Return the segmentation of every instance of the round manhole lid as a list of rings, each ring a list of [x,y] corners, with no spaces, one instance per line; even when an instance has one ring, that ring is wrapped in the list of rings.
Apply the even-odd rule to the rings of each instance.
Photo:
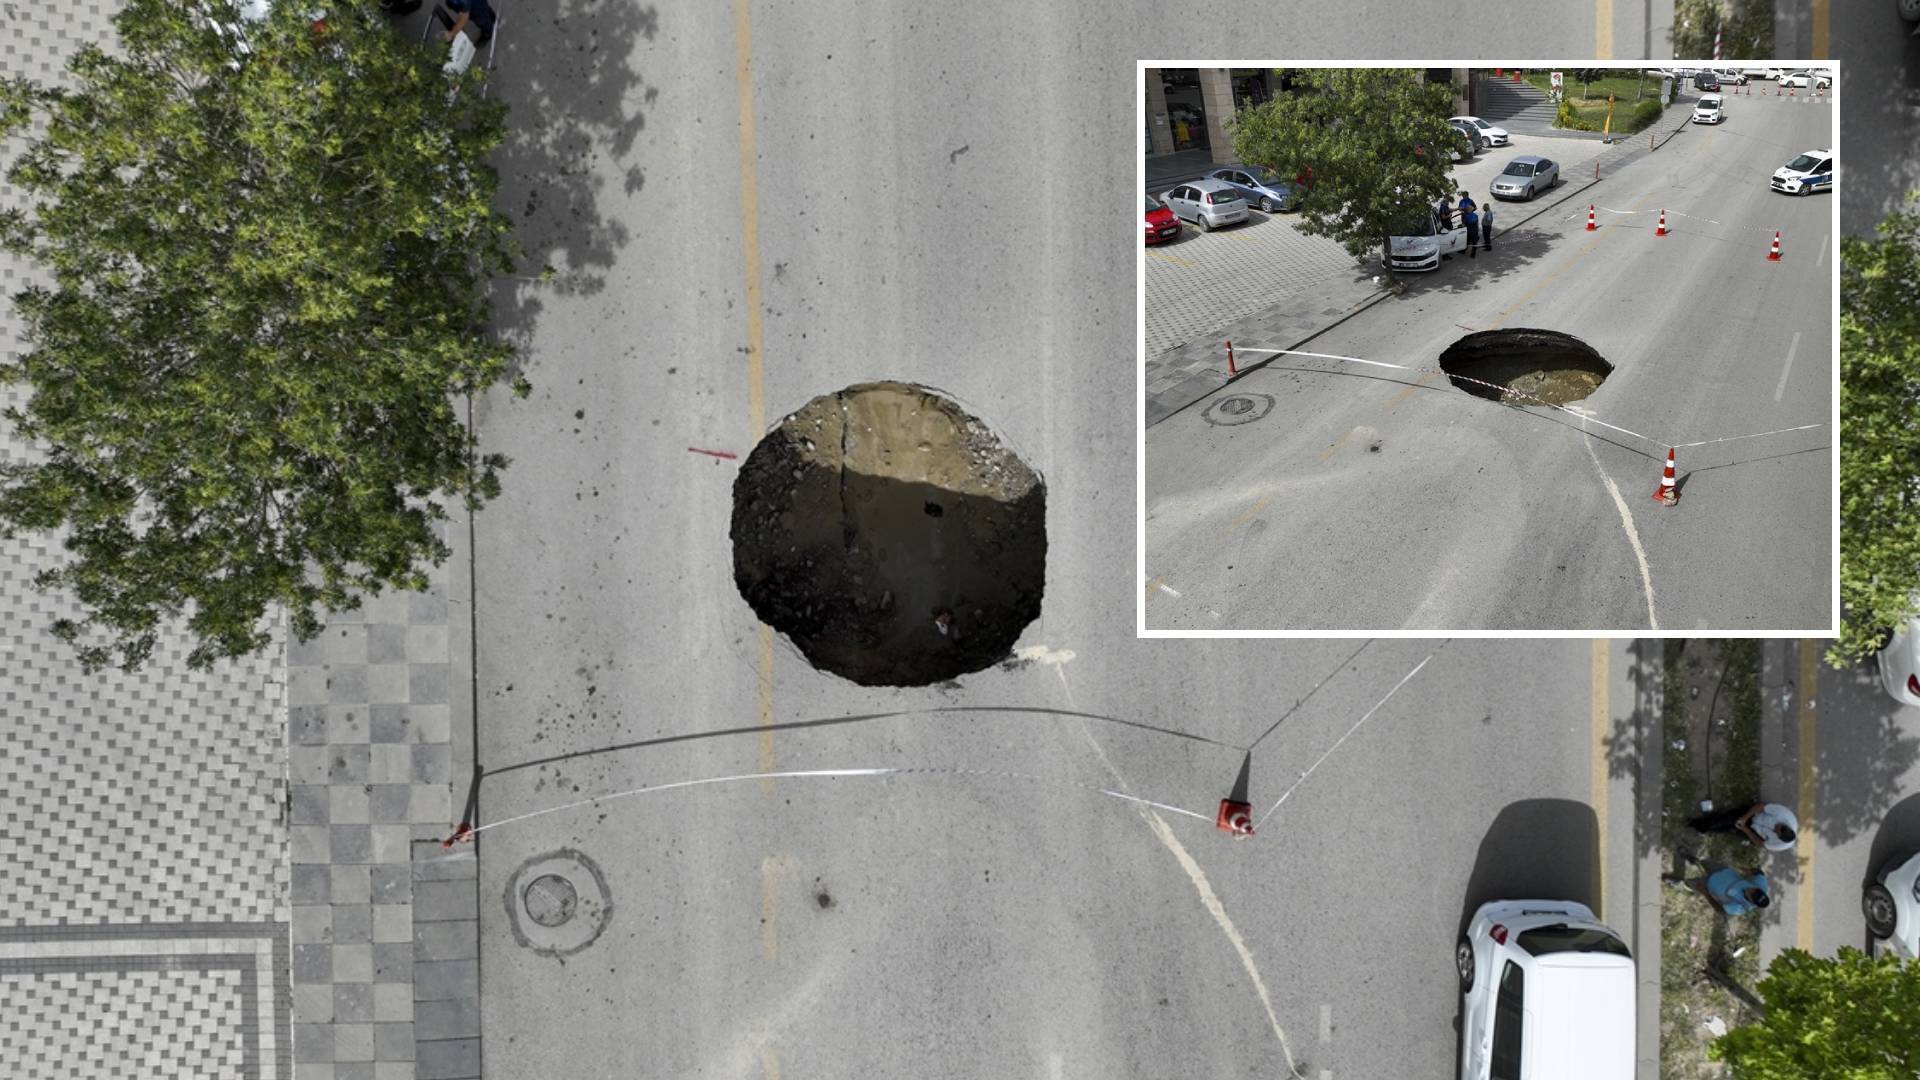
[[[525,889],[523,900],[528,916],[544,927],[559,927],[572,919],[577,907],[577,892],[570,880],[555,874],[547,874],[534,879]]]

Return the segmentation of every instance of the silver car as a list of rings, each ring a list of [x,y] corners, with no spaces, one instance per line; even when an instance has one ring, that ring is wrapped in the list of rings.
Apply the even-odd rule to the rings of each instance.
[[[1231,185],[1218,180],[1204,179],[1187,182],[1172,189],[1162,196],[1164,203],[1179,218],[1192,222],[1204,232],[1216,227],[1245,221],[1248,217],[1248,208],[1244,197]]]
[[[1490,188],[1491,194],[1498,198],[1525,199],[1530,200],[1540,193],[1551,189],[1558,180],[1558,165],[1549,159],[1532,155],[1523,155],[1513,159],[1493,181]]]

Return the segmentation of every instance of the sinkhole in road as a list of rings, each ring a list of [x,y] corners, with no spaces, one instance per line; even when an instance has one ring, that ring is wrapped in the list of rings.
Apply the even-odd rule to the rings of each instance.
[[[1557,331],[1527,328],[1474,332],[1454,342],[1440,356],[1439,365],[1456,387],[1476,396],[1515,405],[1564,404],[1585,398],[1596,391],[1614,367],[1581,339]]]
[[[814,398],[767,433],[745,460],[735,481],[731,527],[736,585],[759,619],[789,637],[813,666],[863,685],[929,685],[984,669],[1007,658],[1022,632],[1041,610],[1046,548],[1044,480],[982,421],[937,391],[905,382],[862,383]]]

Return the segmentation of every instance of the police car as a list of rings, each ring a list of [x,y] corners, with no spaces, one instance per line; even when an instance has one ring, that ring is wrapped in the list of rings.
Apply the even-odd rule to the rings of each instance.
[[[1791,194],[1804,195],[1816,190],[1830,190],[1833,186],[1836,158],[1830,149],[1812,149],[1801,154],[1773,174],[1770,185],[1773,190]]]

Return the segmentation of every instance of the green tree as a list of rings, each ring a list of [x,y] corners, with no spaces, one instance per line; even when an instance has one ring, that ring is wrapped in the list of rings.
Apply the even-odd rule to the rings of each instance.
[[[1774,52],[1774,0],[1677,0],[1670,32],[1674,56],[1710,60],[1713,56],[1716,30],[1720,33],[1722,58],[1727,60],[1771,58]]]
[[[1292,72],[1296,91],[1239,114],[1232,124],[1235,152],[1241,161],[1270,167],[1287,176],[1312,176],[1312,182],[1300,205],[1302,232],[1336,239],[1358,259],[1378,248],[1384,264],[1389,236],[1458,188],[1449,178],[1449,148],[1465,144],[1447,122],[1453,94],[1449,85],[1424,83],[1413,69],[1335,69]]]
[[[7,178],[31,203],[0,218],[0,245],[44,267],[51,282],[14,295],[27,349],[0,379],[32,389],[26,404],[5,412],[19,435],[37,444],[33,460],[0,464],[0,536],[64,528],[68,558],[36,583],[72,590],[84,617],[51,626],[88,668],[140,666],[166,620],[185,617],[195,668],[261,648],[280,604],[301,640],[318,633],[324,609],[352,609],[360,591],[425,587],[420,562],[450,555],[432,529],[452,494],[474,507],[497,494],[501,456],[478,454],[454,402],[503,378],[512,348],[488,339],[488,283],[518,257],[508,220],[491,206],[498,179],[484,159],[504,139],[504,107],[485,99],[478,67],[450,80],[432,54],[394,34],[370,0],[332,0],[327,20],[314,24],[287,2],[260,23],[243,23],[232,0],[129,0],[118,17],[119,55],[85,47],[69,63],[70,88],[0,80],[0,135],[22,132],[36,116],[46,124],[7,167]]]
[[[1776,957],[1758,988],[1766,1008],[1761,1022],[1731,1031],[1714,1041],[1710,1056],[1728,1064],[1735,1080],[1807,1080],[1815,1077],[1854,1080],[1911,1080],[1920,1069],[1920,965],[1888,956],[1873,959],[1854,947],[1845,947],[1835,957],[1814,957],[1801,950],[1787,950]]]
[[[1842,243],[1841,334],[1840,526],[1842,623],[1827,658],[1838,667],[1857,662],[1878,649],[1886,628],[1899,626],[1915,611],[1915,594],[1920,591],[1920,340],[1920,232],[1920,204],[1910,199],[1907,207],[1888,218],[1876,239],[1844,238]]]

